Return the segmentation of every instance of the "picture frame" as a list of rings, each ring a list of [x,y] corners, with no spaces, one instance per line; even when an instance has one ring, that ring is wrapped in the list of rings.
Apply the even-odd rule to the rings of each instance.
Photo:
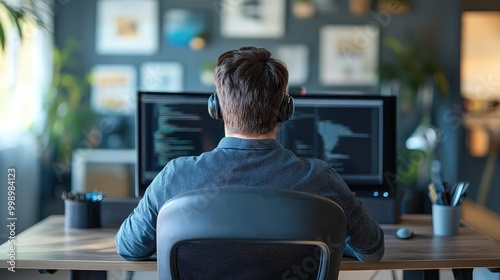
[[[97,2],[96,35],[96,53],[100,55],[124,55],[128,54],[143,55],[149,55],[157,52],[159,44],[159,17],[158,13],[159,7],[157,0],[101,0]]]
[[[374,86],[377,80],[378,57],[379,51],[379,29],[376,25],[346,25],[342,26],[336,25],[326,25],[320,28],[320,48],[319,52],[320,56],[320,73],[319,77],[321,84],[328,86]]]
[[[197,39],[205,41],[205,37],[207,36],[207,27],[206,16],[203,10],[187,9],[179,9],[176,8],[170,9],[164,12],[163,23],[163,34],[164,40],[169,46],[180,47],[190,47],[197,50],[196,45]]]
[[[309,63],[310,59],[309,48],[306,44],[292,44],[290,45],[284,45],[277,47],[276,52],[277,57],[285,63],[287,67],[289,74],[289,85],[294,86],[298,86],[303,85],[307,82],[309,74]]]
[[[92,70],[92,79],[91,96],[90,100],[92,109],[96,112],[102,114],[129,115],[135,112],[135,96],[137,89],[137,71],[133,65],[96,65]]]
[[[221,0],[220,4],[221,36],[228,38],[279,38],[284,36],[285,32],[285,20],[286,4],[285,0],[264,0],[256,1],[232,0]]]
[[[157,91],[176,92],[180,92],[184,90],[183,83],[183,66],[181,63],[173,62],[147,62],[142,64],[140,69],[141,75],[141,90],[148,91]]]

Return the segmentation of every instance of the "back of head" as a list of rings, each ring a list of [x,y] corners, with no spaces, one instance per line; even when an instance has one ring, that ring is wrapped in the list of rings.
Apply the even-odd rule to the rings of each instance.
[[[277,125],[281,103],[285,97],[288,80],[288,72],[284,63],[272,57],[268,50],[262,48],[248,47],[243,47],[237,50],[225,52],[218,58],[215,69],[215,81],[220,108],[224,119],[226,130],[232,133],[238,133],[255,136],[274,130]]]

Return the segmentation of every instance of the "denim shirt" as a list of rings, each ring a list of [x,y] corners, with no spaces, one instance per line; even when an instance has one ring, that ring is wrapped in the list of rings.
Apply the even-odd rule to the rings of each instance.
[[[171,198],[189,191],[207,188],[218,188],[222,186],[241,186],[271,188],[281,188],[310,193],[326,197],[336,202],[344,211],[347,223],[344,255],[356,258],[361,261],[370,262],[380,261],[384,253],[384,233],[377,223],[368,215],[366,210],[339,175],[324,160],[299,158],[292,152],[284,148],[277,140],[271,139],[252,140],[230,137],[224,137],[215,149],[197,156],[181,157],[171,160],[155,178],[134,210],[122,224],[116,236],[117,253],[127,260],[141,260],[146,259],[156,253],[156,226],[157,216],[162,205]]]

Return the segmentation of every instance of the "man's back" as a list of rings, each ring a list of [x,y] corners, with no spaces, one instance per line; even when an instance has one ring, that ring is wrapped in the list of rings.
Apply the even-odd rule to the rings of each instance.
[[[383,233],[376,223],[371,220],[339,175],[323,161],[315,159],[302,159],[295,156],[291,151],[284,149],[278,141],[273,139],[250,140],[231,137],[227,137],[222,139],[217,148],[210,152],[194,157],[182,157],[171,161],[146,191],[147,207],[139,207],[133,215],[139,217],[148,216],[148,211],[158,212],[160,207],[170,198],[189,191],[203,189],[214,189],[222,187],[249,187],[280,188],[311,193],[329,198],[338,203],[344,210],[347,220],[347,239],[346,254],[367,261],[377,260],[383,256]],[[124,250],[122,255],[129,256],[142,256],[143,253]],[[119,234],[135,235],[133,228],[128,229],[126,225]],[[152,236],[156,233],[150,229],[148,235]],[[146,223],[143,228],[149,228]]]

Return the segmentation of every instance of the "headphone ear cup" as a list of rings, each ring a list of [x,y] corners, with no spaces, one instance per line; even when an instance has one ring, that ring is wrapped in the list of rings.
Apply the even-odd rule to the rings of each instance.
[[[218,94],[214,93],[209,97],[208,102],[208,112],[211,117],[216,120],[221,120],[223,119],[218,100],[217,95]]]
[[[288,94],[287,93],[284,99],[281,104],[280,109],[278,120],[278,122],[284,122],[288,120],[293,116],[295,107],[294,104],[294,99]]]

